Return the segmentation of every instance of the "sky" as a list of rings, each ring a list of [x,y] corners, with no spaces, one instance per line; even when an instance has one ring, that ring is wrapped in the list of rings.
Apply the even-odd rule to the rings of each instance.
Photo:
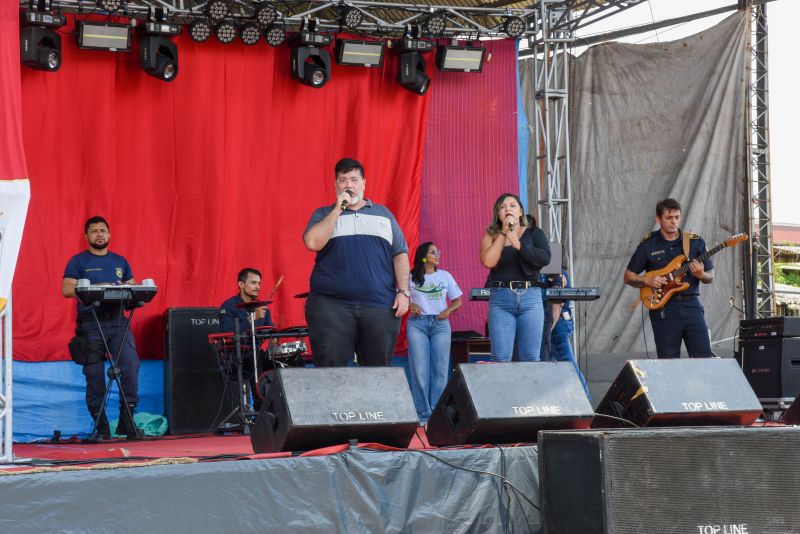
[[[794,138],[795,131],[800,125],[800,105],[796,94],[800,86],[800,75],[794,65],[798,62],[797,58],[793,59],[798,21],[800,21],[800,0],[775,0],[767,4],[768,35],[769,113],[772,201],[772,223],[800,224],[800,181],[798,177],[800,165],[800,147],[796,146]],[[590,26],[577,34],[581,36],[620,29],[705,11],[734,4],[736,0],[647,0],[638,5]],[[728,13],[625,38],[619,41],[634,43],[649,43],[675,40],[701,31],[716,24],[733,12]]]

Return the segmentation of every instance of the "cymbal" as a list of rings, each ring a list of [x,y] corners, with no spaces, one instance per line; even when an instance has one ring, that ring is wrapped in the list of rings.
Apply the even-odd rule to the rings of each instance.
[[[261,301],[256,301],[244,302],[236,304],[236,308],[245,308],[250,309],[265,306],[272,303],[274,301],[265,300]]]

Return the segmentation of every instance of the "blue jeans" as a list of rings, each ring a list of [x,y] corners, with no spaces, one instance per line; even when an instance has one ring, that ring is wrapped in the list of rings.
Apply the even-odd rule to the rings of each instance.
[[[447,383],[450,361],[451,329],[449,320],[438,320],[436,315],[422,315],[418,317],[410,316],[407,325],[408,349],[408,362],[411,380],[410,381],[411,392],[420,421],[425,422],[430,416]]]
[[[550,356],[553,361],[567,361],[572,363],[580,380],[588,398],[590,398],[586,381],[577,364],[575,356],[570,343],[570,339],[574,331],[574,324],[572,320],[567,320],[560,318],[551,332],[551,351]]]
[[[541,290],[537,286],[525,289],[491,288],[488,317],[492,360],[498,362],[506,362],[511,361],[516,337],[519,361],[539,361],[544,320],[544,313]]]

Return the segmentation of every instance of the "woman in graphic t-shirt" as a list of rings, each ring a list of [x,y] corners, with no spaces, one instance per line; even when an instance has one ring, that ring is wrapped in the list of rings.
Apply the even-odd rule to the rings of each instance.
[[[448,377],[450,354],[451,330],[448,318],[450,314],[461,306],[461,298],[462,292],[451,275],[447,272],[438,268],[440,261],[440,251],[431,241],[420,245],[416,250],[411,277],[411,295],[410,314],[407,326],[408,346],[408,360],[411,377],[411,391],[420,420],[424,424],[430,416],[433,408],[444,390]]]

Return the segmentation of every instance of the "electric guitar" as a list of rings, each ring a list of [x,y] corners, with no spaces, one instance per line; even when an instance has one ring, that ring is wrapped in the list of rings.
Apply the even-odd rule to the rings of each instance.
[[[652,310],[658,310],[664,307],[673,296],[682,292],[689,288],[689,283],[682,280],[689,271],[689,264],[684,254],[674,257],[667,266],[657,270],[646,272],[644,276],[662,276],[667,278],[667,283],[660,288],[656,289],[646,286],[640,289],[640,298],[647,309]],[[749,236],[739,233],[720,243],[694,259],[701,262],[723,249],[747,240]]]

